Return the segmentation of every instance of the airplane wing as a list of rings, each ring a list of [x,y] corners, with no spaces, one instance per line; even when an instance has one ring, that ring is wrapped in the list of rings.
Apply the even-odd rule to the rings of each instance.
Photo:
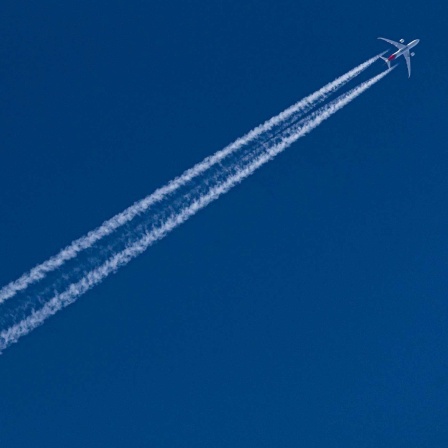
[[[377,38],[385,41],[395,46],[399,49],[401,49],[405,47],[406,46],[402,44],[385,38],[379,37]]]
[[[406,61],[408,72],[408,79],[411,75],[411,67],[410,54],[409,50],[403,53],[403,55]]]

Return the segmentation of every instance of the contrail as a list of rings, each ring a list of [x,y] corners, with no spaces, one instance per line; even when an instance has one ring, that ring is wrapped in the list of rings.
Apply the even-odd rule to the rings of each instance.
[[[105,222],[100,226],[79,239],[75,240],[56,255],[31,269],[16,280],[9,283],[0,290],[0,304],[6,300],[13,297],[19,292],[25,290],[28,286],[45,278],[47,274],[59,268],[67,261],[76,257],[78,253],[89,248],[98,241],[112,233],[138,215],[148,210],[151,206],[160,201],[211,167],[242,147],[254,141],[259,137],[270,137],[269,131],[291,118],[297,119],[302,116],[333,93],[357,76],[376,61],[384,53],[382,53],[361,64],[285,110],[252,130],[223,149],[208,157],[151,194]]]
[[[255,158],[251,164],[238,170],[226,180],[211,189],[188,206],[173,214],[159,226],[145,233],[143,237],[122,251],[114,255],[100,266],[87,273],[80,281],[71,284],[63,293],[58,293],[45,303],[41,309],[33,311],[28,317],[0,333],[0,352],[44,322],[49,317],[75,301],[82,295],[100,283],[108,276],[127,264],[133,259],[142,253],[155,242],[163,238],[174,229],[249,176],[256,170],[282,152],[293,143],[310,132],[331,116],[349,103],[387,75],[393,68],[385,71],[363,83],[312,113],[301,121],[285,131],[284,135],[276,137],[279,141],[260,156]]]

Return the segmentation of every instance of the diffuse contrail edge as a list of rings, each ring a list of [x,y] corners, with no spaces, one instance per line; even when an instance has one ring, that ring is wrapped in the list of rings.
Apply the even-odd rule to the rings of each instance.
[[[125,210],[106,221],[100,226],[86,235],[74,241],[58,253],[42,263],[37,265],[17,279],[4,286],[0,291],[0,303],[15,296],[19,292],[25,290],[28,286],[45,278],[47,274],[59,268],[66,262],[76,257],[78,253],[92,246],[98,241],[112,233],[138,215],[148,210],[151,206],[164,198],[235,151],[259,137],[281,123],[298,114],[302,115],[327,98],[379,59],[380,55],[376,55],[293,105],[264,123],[258,126],[245,135],[213,155],[206,158],[202,161],[150,195],[132,205]]]
[[[264,154],[255,159],[253,163],[231,176],[224,182],[214,187],[206,194],[200,197],[186,208],[180,210],[163,223],[160,227],[154,229],[147,233],[138,241],[122,251],[114,255],[100,266],[91,271],[79,281],[70,285],[64,292],[57,294],[46,303],[41,309],[34,311],[26,318],[0,333],[0,352],[40,325],[49,317],[75,301],[82,295],[104,280],[108,276],[113,273],[139,255],[155,242],[161,239],[200,210],[227,192],[233,187],[252,174],[256,170],[282,152],[293,143],[310,132],[335,113],[348,104],[388,74],[393,68],[385,71],[367,81],[362,83],[345,94],[314,112],[299,123],[285,132],[286,136],[280,139],[280,142],[271,148]]]

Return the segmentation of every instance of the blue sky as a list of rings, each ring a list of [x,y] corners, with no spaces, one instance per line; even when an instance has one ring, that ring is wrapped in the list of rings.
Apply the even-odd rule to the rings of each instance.
[[[403,61],[393,73],[287,151],[108,280],[0,356],[0,446],[9,448],[25,446],[66,447],[177,446],[445,447],[448,442],[448,403],[447,207],[448,194],[446,136],[448,6],[443,2],[416,2],[182,1],[15,2],[6,0],[0,6],[0,81],[2,160],[0,164],[0,284],[4,284],[134,202],[268,118],[388,46],[375,37],[420,39],[409,81]],[[379,63],[366,76],[378,73]]]

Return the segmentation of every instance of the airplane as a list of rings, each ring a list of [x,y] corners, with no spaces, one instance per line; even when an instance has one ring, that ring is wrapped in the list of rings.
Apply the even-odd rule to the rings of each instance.
[[[387,58],[380,56],[387,64],[390,69],[391,65],[391,62],[400,56],[403,55],[406,61],[408,72],[408,79],[411,75],[411,71],[410,56],[416,56],[414,52],[409,51],[419,43],[419,39],[416,39],[407,44],[404,44],[404,40],[402,39],[398,42],[387,39],[380,37],[377,38],[387,42],[397,47],[399,50]]]

